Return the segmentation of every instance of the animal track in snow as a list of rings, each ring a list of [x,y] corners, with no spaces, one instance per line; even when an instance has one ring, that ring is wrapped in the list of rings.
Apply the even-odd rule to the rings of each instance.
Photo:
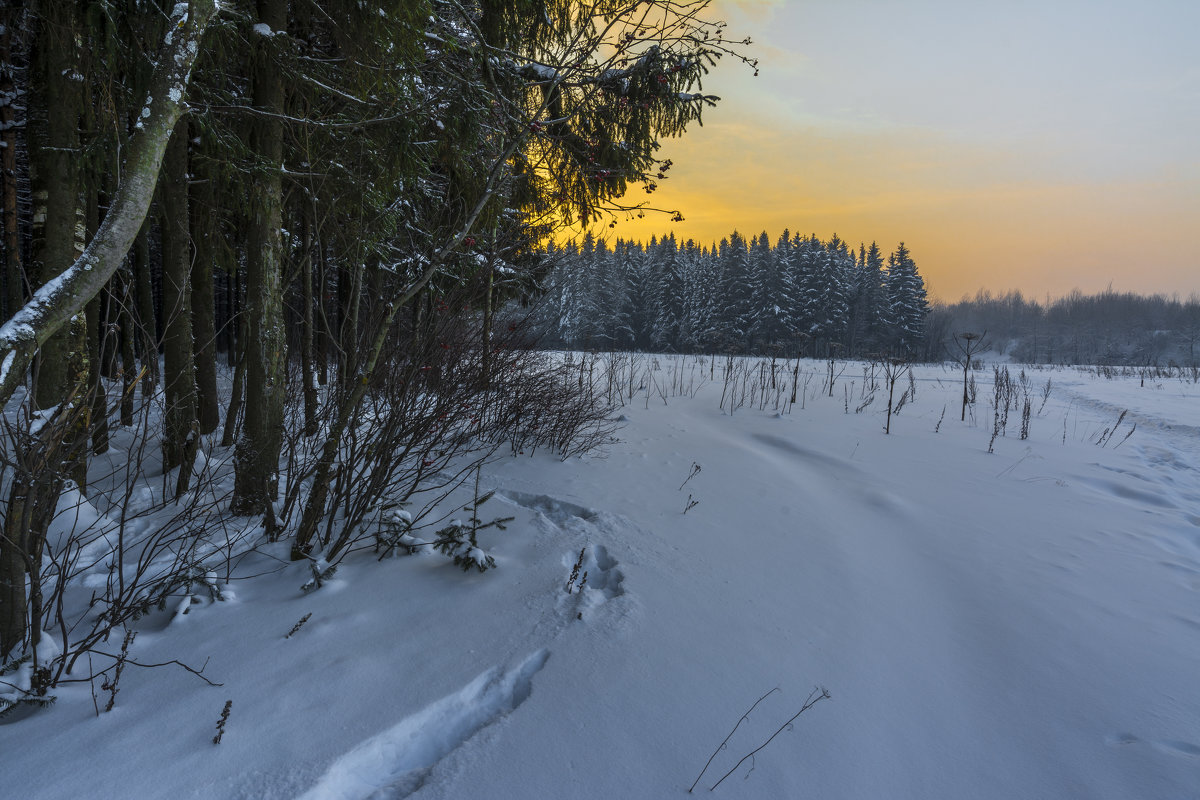
[[[558,613],[570,619],[585,618],[592,611],[625,594],[624,575],[617,562],[602,544],[588,543],[583,545],[584,554],[579,573],[570,593],[563,594],[559,585],[556,607]],[[499,490],[495,495],[505,501],[536,512],[544,522],[557,529],[556,533],[568,532],[576,541],[591,542],[597,533],[606,531],[611,526],[611,517],[601,512],[542,494],[530,494],[512,490]],[[575,566],[580,552],[575,550],[563,556],[562,563],[568,573]],[[607,621],[612,622],[628,614],[629,608],[623,608]]]
[[[599,515],[596,511],[581,506],[544,495],[527,493],[510,490],[497,491],[496,496],[515,505],[538,512],[560,527],[564,526],[576,520],[587,522],[595,522]]]
[[[550,654],[546,648],[530,655],[516,667],[506,670],[495,667],[481,674],[461,689],[436,701],[422,710],[405,718],[392,727],[366,740],[336,760],[301,800],[367,800],[371,798],[403,798],[415,792],[424,785],[435,765],[482,729],[514,710],[531,696],[533,676],[544,668]]]
[[[584,590],[590,589],[600,593],[602,603],[625,594],[623,586],[624,575],[617,565],[619,563],[609,555],[607,549],[602,545],[587,545],[580,572],[580,578],[586,572],[587,578]],[[577,557],[564,557],[564,563],[569,567],[573,566]]]

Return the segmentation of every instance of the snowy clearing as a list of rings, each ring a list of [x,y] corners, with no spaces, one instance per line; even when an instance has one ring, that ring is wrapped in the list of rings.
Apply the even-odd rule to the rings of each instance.
[[[53,708],[12,714],[0,726],[8,796],[28,798],[657,798],[683,795],[736,724],[694,791],[703,793],[798,711],[816,686],[831,692],[714,790],[713,795],[754,798],[1183,798],[1200,788],[1200,476],[1200,384],[1185,376],[1149,378],[1072,369],[1036,369],[1007,365],[1032,410],[1024,441],[1019,405],[993,443],[993,369],[975,370],[976,404],[961,423],[962,372],[953,366],[917,366],[894,387],[907,398],[884,435],[888,393],[868,364],[837,362],[830,392],[828,362],[779,362],[772,389],[769,361],[739,361],[731,388],[721,358],[620,356],[613,383],[624,388],[620,439],[606,455],[558,460],[542,454],[498,460],[484,472],[484,487],[498,492],[481,514],[516,518],[479,536],[497,569],[465,573],[430,553],[377,561],[369,551],[355,555],[318,592],[300,592],[309,571],[287,561],[286,543],[264,544],[238,564],[225,598],[143,616],[129,656],[142,664],[181,660],[223,686],[211,687],[179,668],[125,668],[113,712],[97,712],[90,685],[66,685]],[[219,746],[212,743],[225,701],[233,701]],[[210,445],[206,456],[214,466],[229,454]]]

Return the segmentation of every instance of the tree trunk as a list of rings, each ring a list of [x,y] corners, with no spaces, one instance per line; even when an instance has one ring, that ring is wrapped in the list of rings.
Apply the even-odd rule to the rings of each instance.
[[[217,429],[220,419],[216,374],[216,336],[213,267],[215,253],[211,243],[214,234],[212,209],[214,201],[213,176],[194,158],[192,173],[197,176],[190,189],[191,239],[195,250],[191,268],[191,307],[198,422],[201,435],[211,433]],[[193,124],[193,133],[198,138],[200,133]]]
[[[234,444],[238,420],[243,404],[246,363],[244,345],[246,340],[244,314],[235,312],[231,318],[230,327],[238,332],[233,341],[233,350],[231,354],[236,358],[236,363],[229,404],[226,415],[221,443],[221,447],[228,447]],[[240,271],[234,270],[234,284],[231,294],[235,301],[238,299],[238,288],[240,283],[237,279]]]
[[[119,293],[118,278],[115,274],[111,282],[102,289],[99,296],[100,302],[100,312],[99,316],[102,333],[100,341],[101,348],[100,359],[100,373],[106,380],[116,380],[119,372],[119,338],[116,333],[118,311],[113,293]]]
[[[54,515],[64,481],[61,464],[77,459],[71,450],[84,442],[77,437],[70,439],[70,432],[79,426],[72,416],[80,411],[64,406],[50,416],[37,432],[22,435],[16,449],[13,467],[14,475],[0,539],[0,664],[5,661],[28,639],[35,649],[40,638],[42,609],[41,566],[46,531]]]
[[[495,255],[493,253],[488,265],[488,270],[486,290],[484,300],[482,335],[481,377],[484,388],[490,385],[493,324],[494,263]]]
[[[238,293],[238,277],[239,271],[235,260],[225,278],[226,290],[226,319],[224,327],[226,338],[227,365],[234,368],[241,361],[238,354],[241,341],[241,332],[239,325],[240,299]]]
[[[6,292],[5,319],[13,314],[24,304],[25,277],[20,246],[18,203],[17,160],[16,162],[17,136],[15,106],[18,95],[14,75],[14,27],[23,25],[23,14],[7,3],[0,13],[0,143],[0,168],[3,184],[3,215]]]
[[[30,506],[28,485],[19,478],[15,478],[11,489],[4,522],[4,534],[0,541],[0,663],[6,663],[15,650],[19,651],[28,629],[27,624],[28,608],[26,584],[26,553],[28,548],[29,514]]]
[[[177,124],[164,158],[159,184],[162,199],[163,275],[163,329],[165,409],[163,420],[163,470],[168,471],[181,466],[181,474],[190,472],[195,440],[196,400],[190,282],[192,263],[189,230],[187,121],[182,119]]]
[[[102,379],[102,361],[107,331],[104,305],[101,300],[106,293],[103,289],[100,294],[92,298],[85,308],[88,366],[88,399],[90,409],[92,452],[98,456],[108,451],[109,429],[107,415],[107,399]],[[86,180],[89,185],[85,187],[86,199],[86,231],[89,238],[94,236],[99,224],[99,201],[95,184],[101,179],[97,171],[88,169]]]
[[[359,300],[361,296],[361,285],[362,269],[360,265],[350,264],[343,264],[338,275],[339,325],[339,386],[343,393],[351,390],[357,370]]]
[[[191,0],[189,5],[178,4],[170,25],[170,33],[157,57],[148,103],[140,115],[139,127],[124,149],[123,179],[99,231],[80,258],[56,281],[41,288],[0,330],[0,406],[8,401],[22,381],[35,352],[70,323],[120,266],[145,219],[167,142],[183,107],[183,98],[201,37],[216,8],[215,0]],[[47,3],[46,8],[55,9],[69,5],[65,3]]]
[[[329,356],[334,350],[331,332],[332,328],[328,315],[328,271],[324,241],[318,228],[316,266],[316,322],[317,334],[316,357],[316,368],[319,381],[322,386],[327,386],[329,381]]]
[[[122,388],[120,407],[120,425],[130,428],[134,422],[134,395],[137,372],[135,349],[135,339],[136,329],[131,308],[132,298],[131,288],[132,280],[131,271],[126,267],[121,267],[115,277],[117,289],[118,303],[117,322],[120,347]]]
[[[313,354],[315,333],[314,328],[313,267],[311,235],[311,215],[306,205],[301,218],[302,258],[300,267],[302,288],[301,367],[303,387],[304,421],[304,436],[314,436],[318,429],[317,421],[318,399]]]
[[[86,233],[85,211],[81,204],[81,172],[80,123],[83,103],[80,57],[77,35],[79,24],[73,3],[49,5],[40,18],[31,55],[30,98],[27,115],[31,190],[33,198],[31,264],[34,279],[44,288],[52,288],[83,252]],[[74,441],[87,439],[89,424],[87,412],[73,413],[87,402],[88,362],[89,357],[87,320],[82,302],[57,330],[42,342],[33,396],[33,408],[45,411],[64,406],[64,417],[72,423],[63,430],[64,449],[73,459],[58,466],[77,483],[81,492],[86,492],[87,451],[73,446]],[[45,494],[46,486],[35,485],[35,505],[52,504],[58,499]],[[31,550],[35,549],[45,530],[26,532]]]
[[[251,130],[251,150],[259,161],[263,174],[255,179],[250,190],[246,293],[246,389],[244,425],[235,451],[235,483],[231,510],[242,515],[268,514],[276,495],[278,462],[281,448],[285,386],[285,345],[281,268],[282,184],[281,180],[283,129],[277,116],[283,112],[283,82],[274,54],[274,37],[255,34],[252,74],[254,107],[269,114],[254,120]],[[287,0],[258,0],[258,23],[275,32],[287,29]]]
[[[144,373],[142,381],[143,397],[148,399],[152,397],[159,382],[159,340],[154,305],[153,286],[151,273],[149,231],[150,225],[148,220],[145,226],[135,239],[130,256],[132,264],[132,289],[137,298],[135,303],[137,330]]]
[[[39,285],[47,285],[74,264],[83,235],[80,202],[80,167],[81,161],[79,129],[82,101],[78,47],[74,36],[77,26],[73,3],[54,3],[43,9],[32,51],[28,114],[31,188],[33,197],[31,267],[33,278]],[[87,351],[86,323],[77,309],[42,346],[34,395],[35,408],[46,409],[60,405],[75,389]]]

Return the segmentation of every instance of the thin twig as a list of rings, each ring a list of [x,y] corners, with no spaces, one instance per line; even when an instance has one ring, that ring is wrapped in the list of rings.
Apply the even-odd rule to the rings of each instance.
[[[749,716],[757,705],[770,695],[775,692],[781,691],[778,685],[760,697],[738,721],[733,728],[710,757],[702,770],[688,791],[691,793],[702,777],[704,773],[718,753],[726,748],[728,742],[743,721],[747,720]]]
[[[793,722],[803,713],[821,700],[830,698],[831,696],[828,691],[817,686],[810,694],[803,707],[760,746],[746,755],[728,772],[709,789],[712,791],[731,775],[748,759],[754,756],[771,742],[778,734],[791,727]]]
[[[198,670],[189,666],[181,661],[174,659],[165,662],[149,664],[135,661],[133,659],[125,658],[124,663],[135,666],[145,668],[155,668],[168,666],[174,664],[197,676],[211,686],[218,687],[223,686],[223,683],[214,682],[202,674],[207,665],[209,659],[205,660],[204,665]],[[105,656],[110,658],[117,659],[117,656],[98,650],[93,650],[96,654]],[[100,674],[107,672],[107,670],[102,670]]]

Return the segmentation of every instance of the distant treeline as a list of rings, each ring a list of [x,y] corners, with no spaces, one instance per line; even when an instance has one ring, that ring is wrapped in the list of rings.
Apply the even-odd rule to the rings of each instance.
[[[678,244],[673,235],[643,243],[619,240],[613,246],[589,236],[580,244],[550,249],[543,296],[533,317],[544,344],[568,348],[694,352],[867,355],[887,352],[919,359],[940,358],[941,345],[928,328],[928,305],[924,282],[903,242],[886,258],[875,243],[854,249],[835,235],[826,243],[813,236],[792,235],[786,229],[773,246],[765,232],[748,240],[736,232],[709,248],[692,241]]]
[[[930,326],[953,335],[968,331],[987,334],[991,349],[1026,363],[1196,366],[1200,340],[1200,296],[1194,294],[1186,300],[1161,296],[1106,291],[1089,296],[1077,291],[1059,299],[1042,303],[1025,298],[1019,291],[996,296],[984,291],[953,304],[938,304],[931,314]]]

